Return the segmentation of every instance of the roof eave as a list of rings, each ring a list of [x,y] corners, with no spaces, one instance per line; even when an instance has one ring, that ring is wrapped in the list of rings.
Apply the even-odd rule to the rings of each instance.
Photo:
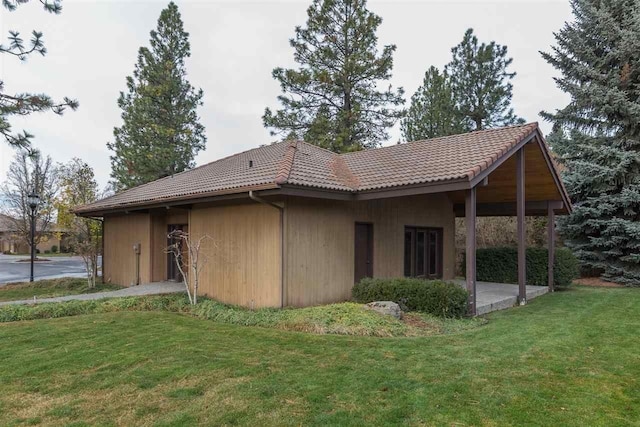
[[[247,198],[249,191],[277,190],[281,187],[274,183],[263,184],[211,192],[201,193],[169,198],[152,200],[142,202],[127,204],[90,208],[91,207],[74,209],[74,214],[84,217],[99,217],[110,214],[125,213],[160,208],[178,207],[198,203],[204,203],[212,201],[226,200],[242,198]]]

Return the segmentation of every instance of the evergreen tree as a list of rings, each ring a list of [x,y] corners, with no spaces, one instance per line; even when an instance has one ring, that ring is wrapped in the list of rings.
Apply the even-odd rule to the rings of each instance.
[[[401,123],[402,136],[408,141],[412,141],[450,135],[464,132],[467,130],[463,124],[458,110],[456,106],[453,90],[447,72],[441,73],[437,68],[432,66],[426,73],[422,84],[411,98],[411,105]]]
[[[456,103],[462,116],[466,127],[477,130],[525,122],[516,116],[511,106],[512,92],[512,85],[509,81],[514,78],[517,73],[506,71],[513,59],[507,56],[507,47],[497,44],[493,41],[487,44],[479,42],[472,29],[467,29],[462,42],[452,49],[453,59],[444,70],[449,74],[456,99]]]
[[[296,69],[274,68],[272,75],[280,84],[283,94],[278,97],[283,108],[274,113],[268,107],[263,116],[264,127],[271,128],[271,134],[289,135],[294,134],[308,141],[337,152],[353,151],[376,146],[389,137],[387,131],[402,115],[402,110],[395,108],[404,103],[402,88],[393,91],[391,87],[383,91],[377,89],[378,85],[391,77],[395,45],[384,46],[382,52],[378,53],[376,30],[383,20],[366,8],[366,0],[315,0],[307,11],[308,17],[306,28],[297,27],[290,43],[294,50],[294,59],[300,66]]]
[[[197,90],[186,80],[185,58],[190,57],[190,45],[177,6],[172,2],[161,12],[156,31],[151,31],[150,48],[140,47],[138,55],[138,60],[132,77],[127,77],[127,93],[121,92],[118,103],[122,111],[123,125],[114,129],[114,141],[106,145],[115,153],[111,158],[113,184],[118,191],[174,174],[193,167],[195,155],[205,147],[206,138],[196,110],[202,103],[203,90]]]
[[[4,92],[4,81],[0,79],[0,132],[6,143],[14,147],[28,149],[31,144],[32,134],[24,130],[20,133],[13,133],[9,120],[9,116],[24,116],[36,112],[51,111],[59,115],[63,114],[67,107],[75,110],[79,105],[77,101],[66,97],[61,101],[55,101],[46,94],[20,93],[11,95]],[[44,45],[42,33],[34,30],[30,41],[27,46],[18,31],[9,31],[8,45],[0,44],[0,54],[6,54],[25,62],[31,54],[45,55],[47,51]],[[62,9],[61,0],[40,0],[46,12],[60,14]],[[10,12],[15,11],[19,5],[29,2],[29,0],[3,0],[3,7]]]
[[[562,73],[556,80],[557,85],[572,97],[568,105],[552,114],[543,112],[543,116],[554,122],[554,131],[550,138],[565,167],[563,177],[574,204],[573,214],[559,220],[560,232],[586,268],[601,273],[605,279],[633,286],[640,285],[640,5],[637,0],[572,0],[575,22],[568,23],[555,35],[557,44],[551,53],[543,53],[543,57]]]

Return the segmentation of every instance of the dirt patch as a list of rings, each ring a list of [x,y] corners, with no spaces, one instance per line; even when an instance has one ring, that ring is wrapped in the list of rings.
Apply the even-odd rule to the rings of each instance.
[[[404,313],[402,320],[409,326],[418,329],[426,330],[431,331],[438,331],[441,329],[435,325],[429,323],[424,321],[419,315],[412,313]]]
[[[575,279],[573,282],[576,284],[583,286],[597,287],[616,288],[625,287],[617,283],[611,282],[606,281],[598,277],[588,277],[586,278]]]

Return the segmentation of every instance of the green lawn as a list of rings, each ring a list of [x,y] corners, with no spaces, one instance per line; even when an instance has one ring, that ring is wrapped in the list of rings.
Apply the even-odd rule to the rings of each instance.
[[[579,288],[534,299],[528,306],[492,314],[488,324],[465,332],[437,336],[410,338],[384,338],[319,335],[222,324],[179,314],[158,312],[120,312],[0,324],[0,425],[310,425],[515,425],[588,426],[639,425],[640,416],[640,290]]]
[[[90,289],[85,278],[59,278],[61,279],[41,280],[33,282],[25,282],[8,284],[4,286],[0,287],[0,301],[32,299],[35,295],[38,298],[46,298],[62,296],[107,291],[121,289],[122,287],[117,285],[97,283],[95,287]]]

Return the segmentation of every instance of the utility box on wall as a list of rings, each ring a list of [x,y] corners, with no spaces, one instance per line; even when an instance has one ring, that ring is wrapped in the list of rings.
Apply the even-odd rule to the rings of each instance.
[[[140,284],[140,263],[141,247],[141,243],[135,243],[133,246],[133,251],[135,255],[135,278],[134,282],[132,282],[131,286],[136,286]]]

